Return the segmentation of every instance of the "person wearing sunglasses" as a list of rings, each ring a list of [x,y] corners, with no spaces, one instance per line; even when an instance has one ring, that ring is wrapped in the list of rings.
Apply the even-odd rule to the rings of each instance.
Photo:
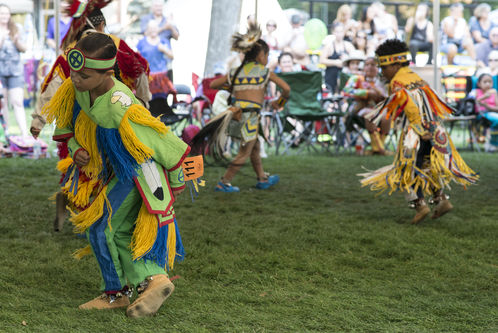
[[[490,52],[488,56],[488,65],[489,75],[490,73],[493,77],[494,76],[498,75],[498,50],[494,50]]]
[[[489,66],[488,60],[490,53],[495,50],[498,50],[498,26],[491,28],[489,35],[489,39],[481,43],[477,44],[475,48],[476,50],[476,55],[479,67]]]

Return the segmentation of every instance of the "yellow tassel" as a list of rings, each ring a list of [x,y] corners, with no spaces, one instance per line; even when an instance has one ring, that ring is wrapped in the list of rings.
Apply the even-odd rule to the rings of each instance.
[[[77,142],[87,151],[90,156],[90,160],[88,164],[81,168],[90,178],[94,178],[98,176],[102,169],[102,161],[99,152],[96,140],[96,130],[97,126],[86,114],[83,110],[79,114],[76,122],[75,131],[75,137]]]
[[[129,107],[122,121],[127,117],[133,122],[153,129],[157,132],[163,134],[167,133],[169,129],[167,126],[158,119],[151,116],[150,112],[142,106],[138,104],[134,104]]]
[[[58,162],[56,167],[58,171],[59,171],[62,173],[66,173],[68,169],[73,163],[73,161],[71,157],[66,157],[68,158],[63,159]]]
[[[92,252],[91,246],[89,245],[87,245],[87,246],[76,251],[72,254],[73,257],[78,260],[82,259],[83,257],[91,254]]]
[[[57,127],[61,128],[69,126],[71,122],[73,114],[73,110],[75,95],[74,87],[70,78],[67,78],[63,83],[58,89],[52,99],[42,107],[41,114],[46,117],[48,123],[52,123],[55,119]]]
[[[168,261],[169,269],[173,269],[176,253],[176,230],[175,223],[173,222],[167,225],[168,229],[167,248]]]
[[[71,216],[70,220],[75,227],[75,233],[82,233],[85,231],[99,219],[103,216],[104,203],[107,203],[108,215],[108,223],[110,223],[110,219],[112,215],[112,209],[108,201],[106,194],[107,188],[107,184],[101,191],[89,207],[84,210],[78,214],[71,211]]]
[[[135,228],[130,245],[132,251],[133,257],[133,261],[143,256],[151,250],[156,239],[158,230],[158,223],[155,215],[150,214],[147,209],[143,202],[135,223]]]
[[[164,124],[157,119],[151,116],[148,110],[138,105],[132,105],[124,115],[120,124],[119,131],[124,145],[127,150],[139,164],[143,163],[149,159],[154,153],[154,151],[139,140],[135,134],[129,121],[135,122],[134,123],[149,127],[159,133],[164,134],[169,130]]]
[[[74,196],[70,193],[68,193],[68,197],[69,195],[72,203],[79,207],[87,207],[90,202],[90,197],[92,196],[94,189],[96,185],[99,181],[98,179],[90,179],[92,180],[82,182],[81,179],[79,182],[76,196]]]

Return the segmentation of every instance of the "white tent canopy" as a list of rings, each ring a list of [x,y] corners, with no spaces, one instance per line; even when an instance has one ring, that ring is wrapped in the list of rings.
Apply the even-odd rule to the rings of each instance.
[[[172,41],[172,46],[175,57],[173,63],[173,69],[175,77],[175,83],[190,84],[192,72],[202,76],[205,71],[204,65],[208,46],[208,41],[210,26],[210,17],[212,1],[208,0],[168,0],[165,7],[165,11],[172,14],[174,21],[180,32],[180,36],[178,41]],[[277,0],[266,0],[262,1],[258,1],[258,12],[257,17],[265,34],[264,26],[268,20],[272,19],[277,22],[279,35],[280,36],[290,30],[290,26]],[[240,30],[244,31],[246,27],[246,17],[255,13],[255,0],[243,0],[240,16]],[[226,59],[220,59],[221,62]]]

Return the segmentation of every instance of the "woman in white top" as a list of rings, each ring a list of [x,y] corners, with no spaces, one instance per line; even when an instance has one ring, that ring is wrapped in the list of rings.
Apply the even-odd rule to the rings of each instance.
[[[441,24],[443,34],[441,50],[442,52],[447,54],[448,64],[453,64],[455,55],[459,52],[463,52],[464,48],[468,52],[470,57],[475,60],[476,58],[476,54],[467,23],[463,17],[463,4],[457,3],[450,6],[450,16],[445,17],[442,21]]]

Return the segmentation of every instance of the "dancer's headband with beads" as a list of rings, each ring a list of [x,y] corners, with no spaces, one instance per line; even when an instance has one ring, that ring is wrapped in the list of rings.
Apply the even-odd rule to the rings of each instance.
[[[409,61],[409,52],[400,52],[402,53],[398,53],[390,55],[378,56],[377,59],[379,66],[385,66],[396,63],[404,63],[408,61]]]
[[[112,58],[106,59],[102,59],[85,56],[81,50],[77,48],[72,48],[67,54],[67,59],[71,70],[78,72],[85,68],[89,69],[104,70],[112,69],[114,67],[116,60],[116,55]]]

